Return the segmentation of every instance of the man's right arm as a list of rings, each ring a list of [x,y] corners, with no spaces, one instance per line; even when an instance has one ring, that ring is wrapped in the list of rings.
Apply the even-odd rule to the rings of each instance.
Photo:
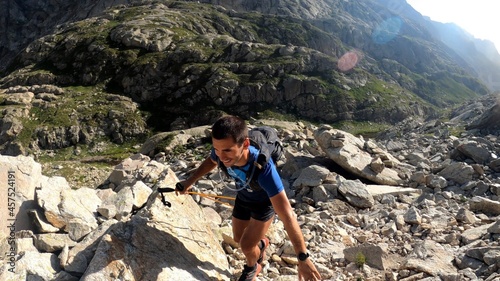
[[[179,183],[183,184],[184,190],[179,192],[180,194],[184,194],[188,192],[187,191],[191,189],[192,185],[198,181],[201,178],[212,170],[217,166],[217,163],[209,156],[204,160],[191,176],[187,179]]]

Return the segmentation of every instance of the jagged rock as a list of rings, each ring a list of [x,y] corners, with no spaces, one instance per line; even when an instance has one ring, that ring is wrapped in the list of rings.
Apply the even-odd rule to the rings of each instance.
[[[463,143],[460,143],[456,148],[458,151],[462,153],[467,157],[474,160],[476,163],[481,164],[486,164],[490,161],[491,157],[491,153],[489,148],[488,147],[484,147],[485,145],[476,141],[470,141],[470,140]]]
[[[18,238],[16,241],[17,251],[21,253],[22,252],[27,252],[31,251],[35,252],[39,250],[34,246],[34,238],[32,237],[27,237],[25,238]]]
[[[456,258],[455,261],[457,265],[458,268],[462,270],[472,269],[477,270],[481,268],[484,264],[482,260],[470,257],[465,254],[462,254]]]
[[[0,146],[10,141],[13,141],[22,130],[24,126],[19,117],[18,110],[15,109],[11,110],[7,109],[3,111],[3,116],[0,120]]]
[[[499,234],[500,232],[500,221],[498,221],[496,222],[488,228],[488,232],[491,233]]]
[[[37,231],[43,233],[51,233],[58,232],[60,229],[47,222],[43,214],[44,213],[39,210],[32,209],[34,210],[28,210],[28,215],[35,226]]]
[[[26,106],[27,105],[29,106],[34,97],[34,93],[30,92],[24,92],[20,93],[11,93],[5,96],[5,104],[8,105],[22,105]]]
[[[115,185],[113,186],[117,186],[126,179],[128,175],[126,170],[121,169],[114,169],[109,176],[107,180],[109,183]]]
[[[4,187],[0,192],[2,198],[10,198],[10,201],[5,201],[6,206],[15,200],[16,204],[12,205],[15,209],[7,215],[6,209],[2,209],[2,219],[0,222],[1,229],[7,229],[8,222],[7,218],[16,219],[16,230],[33,230],[34,228],[28,215],[28,210],[36,208],[35,195],[35,190],[40,187],[41,175],[41,165],[34,161],[33,157],[27,157],[23,156],[15,157],[0,155],[0,169],[2,172],[0,179],[0,185]],[[7,188],[12,186],[12,190]]]
[[[467,256],[481,261],[485,261],[485,258],[490,261],[486,264],[491,265],[492,260],[493,261],[494,261],[500,248],[498,246],[496,247],[475,247],[468,249],[465,253]]]
[[[16,274],[11,274],[8,272],[4,272],[0,277],[1,279],[6,281],[27,280],[32,276],[36,276],[42,280],[54,280],[57,274],[60,270],[57,261],[57,256],[51,253],[25,252],[23,256],[17,261]]]
[[[497,103],[492,106],[482,114],[475,120],[468,125],[468,129],[479,129],[487,131],[493,131],[498,130],[500,129],[500,125],[498,124],[498,120],[500,120],[500,105],[497,100]]]
[[[137,153],[127,158],[115,167],[115,170],[123,170],[129,173],[130,173],[146,166],[150,159],[148,156]]]
[[[79,241],[94,229],[98,226],[97,225],[94,221],[86,221],[79,218],[72,218],[66,223],[65,227],[65,231],[68,232],[68,236],[74,241]]]
[[[478,212],[482,212],[488,214],[496,215],[500,215],[500,202],[491,200],[487,198],[476,196],[476,197],[472,198],[469,203],[470,209],[471,211]]]
[[[461,184],[471,181],[474,173],[474,169],[469,165],[465,163],[461,162],[455,162],[448,165],[443,169],[443,170],[438,173],[438,175],[455,182]]]
[[[133,155],[132,155],[119,164],[115,166],[115,167],[109,176],[107,181],[115,186],[118,186],[123,183],[127,182],[127,180],[133,181],[135,177],[132,172],[138,169],[141,169],[146,166],[148,161],[150,158],[148,156],[138,153]],[[115,190],[118,191],[120,190]]]
[[[474,224],[478,219],[476,218],[474,213],[469,210],[465,209],[466,208],[461,208],[458,212],[456,216],[456,219],[459,221],[469,224]]]
[[[330,201],[325,203],[325,207],[332,216],[343,215],[351,213],[356,213],[356,209],[354,207],[347,203],[338,199],[334,199]]]
[[[453,274],[451,275],[457,274],[457,269],[453,267],[452,262],[453,259],[452,248],[444,246],[431,240],[427,240],[415,246],[414,250],[404,262],[401,268],[413,270],[417,269],[432,276],[439,276]]]
[[[489,228],[494,224],[487,224],[483,225],[465,230],[461,235],[461,241],[465,244],[469,244],[479,239],[488,233],[488,228]]]
[[[496,249],[490,249],[485,253],[483,257],[483,261],[489,266],[497,264],[499,261],[500,263],[500,250]]]
[[[159,179],[166,168],[167,167],[163,164],[154,160],[149,162],[146,166],[139,170],[137,176],[136,174],[136,178],[142,181],[149,182],[155,182]]]
[[[60,194],[61,198],[61,203],[59,206],[60,213],[63,219],[69,222],[72,219],[78,219],[84,222],[94,225],[96,222],[94,214],[97,208],[101,203],[100,198],[96,195],[95,190],[88,188],[83,187],[76,190],[63,189]]]
[[[489,167],[496,172],[500,172],[500,159],[495,159],[497,160],[494,160],[489,163]]]
[[[297,179],[302,172],[302,170],[309,166],[314,164],[314,159],[311,157],[300,155],[300,153],[295,152],[285,149],[285,157],[287,160],[281,169],[281,175],[286,178],[292,178]]]
[[[125,186],[119,190],[117,193],[110,197],[105,200],[104,205],[113,205],[116,209],[116,213],[115,217],[118,221],[124,219],[130,215],[133,209],[133,205],[134,205],[132,201],[134,197],[134,195],[130,186]]]
[[[447,184],[447,180],[444,177],[432,174],[425,179],[425,181],[426,185],[432,188],[442,189],[446,187],[448,183]]]
[[[65,271],[80,275],[84,273],[93,257],[99,242],[103,235],[108,232],[110,227],[117,223],[117,221],[112,219],[104,222],[86,236],[83,240],[78,243],[65,254],[65,258],[60,260],[61,265]]]
[[[146,203],[148,197],[152,192],[151,188],[147,186],[141,181],[138,181],[130,185],[129,184],[121,185],[120,184],[119,191],[106,198],[103,205],[106,206],[114,206],[114,210],[109,207],[105,209],[100,210],[104,212],[109,216],[111,213],[115,213],[115,219],[121,220],[125,218],[132,213],[133,209],[140,207]]]
[[[328,156],[338,164],[348,171],[356,175],[380,184],[391,185],[400,185],[404,183],[404,181],[395,169],[399,163],[399,161],[388,154],[384,154],[394,163],[396,167],[392,168],[386,168],[376,174],[370,167],[373,158],[370,153],[364,150],[366,144],[360,139],[355,137],[349,133],[334,129],[328,126],[323,126],[316,131],[314,136],[319,145]]]
[[[330,173],[330,171],[324,167],[323,167],[316,165],[312,165],[302,170],[298,178],[294,181],[293,186],[297,188],[304,186],[314,187],[319,185],[323,183],[323,181],[327,178]]]
[[[319,185],[313,189],[313,198],[314,202],[325,202],[329,201],[332,197],[332,194],[335,195],[337,190],[336,186],[330,185],[325,185],[327,186],[332,186],[331,189],[327,188],[323,185]]]
[[[376,173],[381,173],[385,167],[384,163],[383,162],[380,157],[376,157],[378,158],[373,159],[371,163],[370,164],[370,168]]]
[[[94,214],[101,203],[101,201],[93,189],[85,188],[81,188],[77,190],[72,190],[65,179],[61,177],[57,177],[49,178],[45,177],[46,182],[43,182],[43,187],[36,192],[39,205],[44,209],[45,216],[50,223],[56,227],[63,229],[70,223],[75,224],[87,225],[89,230],[97,227],[97,222]]]
[[[38,137],[38,143],[41,148],[48,149],[52,149],[65,148],[71,146],[77,145],[80,141],[80,132],[81,128],[77,125],[73,125],[68,127],[52,127],[44,126],[36,128],[35,133]]]
[[[420,213],[417,208],[411,207],[404,215],[404,220],[406,223],[413,224],[421,224],[422,219]]]
[[[97,207],[97,212],[103,216],[107,219],[111,219],[115,217],[117,214],[117,209],[115,205],[107,205],[105,201],[104,204],[98,208]]]
[[[58,233],[51,233],[47,234],[39,234],[35,235],[34,244],[39,251],[52,253],[63,249],[65,245],[72,247],[76,245],[76,242],[70,238],[68,234]]]
[[[140,212],[129,221],[114,225],[101,240],[97,248],[94,256],[81,280],[101,280],[110,276],[135,280],[148,279],[156,280],[161,279],[171,280],[204,279],[229,280],[229,275],[227,261],[221,246],[217,241],[204,217],[201,208],[192,200],[178,197],[174,195],[168,198],[172,203],[172,208],[167,208],[154,196],[145,209]],[[173,185],[177,180],[173,172],[169,172],[162,185]],[[136,245],[132,248],[127,245]],[[195,271],[191,270],[194,266]]]
[[[365,184],[358,180],[343,180],[339,181],[339,185],[338,189],[339,193],[343,195],[350,204],[356,207],[361,208],[370,208],[375,204],[374,199],[371,195],[367,189]]]
[[[140,181],[137,181],[132,187],[131,185],[131,190],[133,195],[133,199],[132,201],[133,207],[138,208],[145,204],[146,203],[148,198],[152,191],[150,187],[147,186],[144,182]]]

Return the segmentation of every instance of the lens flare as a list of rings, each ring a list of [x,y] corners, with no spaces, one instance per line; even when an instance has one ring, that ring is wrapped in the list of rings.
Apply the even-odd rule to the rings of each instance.
[[[337,66],[340,71],[344,72],[348,71],[352,69],[357,65],[361,58],[361,56],[358,52],[354,51],[350,51],[341,56],[337,63]]]
[[[403,22],[399,17],[390,17],[384,21],[376,28],[375,29],[372,34],[372,39],[375,43],[380,44],[385,44],[387,43],[396,37],[399,33],[402,26]]]

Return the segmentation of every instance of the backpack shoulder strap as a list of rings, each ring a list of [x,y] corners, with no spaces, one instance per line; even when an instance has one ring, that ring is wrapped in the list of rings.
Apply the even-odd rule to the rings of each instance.
[[[255,146],[259,150],[259,154],[254,164],[260,169],[263,169],[270,159],[271,159],[274,147],[270,145],[275,143],[274,142],[273,138],[277,139],[277,135],[273,136],[275,132],[272,128],[265,126],[261,127],[257,127],[249,131],[249,137],[251,145]]]
[[[219,169],[223,171],[226,176],[229,177],[229,175],[228,170],[226,166],[222,164],[219,157],[217,157],[217,164]]]

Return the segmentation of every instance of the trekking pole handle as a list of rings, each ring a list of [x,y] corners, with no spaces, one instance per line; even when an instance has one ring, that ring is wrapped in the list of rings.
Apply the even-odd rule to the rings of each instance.
[[[184,187],[185,188],[179,181],[177,184],[176,182],[175,189],[175,190],[180,191],[184,191]]]

